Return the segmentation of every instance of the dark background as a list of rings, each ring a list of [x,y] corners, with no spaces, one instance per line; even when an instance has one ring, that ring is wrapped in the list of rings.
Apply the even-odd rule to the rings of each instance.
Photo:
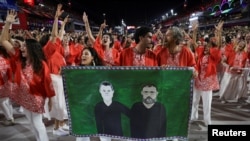
[[[142,25],[150,23],[163,15],[168,12],[172,9],[179,14],[187,12],[191,10],[196,5],[204,3],[204,1],[210,1],[212,0],[165,0],[149,1],[127,0],[71,0],[42,0],[47,1],[53,2],[56,6],[57,3],[62,3],[65,10],[72,10],[80,14],[82,14],[85,10],[90,20],[92,20],[99,25],[102,23],[104,18],[106,19],[108,25],[112,26],[121,25],[122,18],[127,25]],[[187,5],[185,8],[184,6],[185,1]]]

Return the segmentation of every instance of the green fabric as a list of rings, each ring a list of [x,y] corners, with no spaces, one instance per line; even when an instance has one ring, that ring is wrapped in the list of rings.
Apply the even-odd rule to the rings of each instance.
[[[99,90],[99,86],[102,81],[106,80],[112,83],[114,88],[114,95],[113,100],[118,101],[130,108],[136,102],[142,101],[141,91],[142,85],[150,83],[155,84],[158,88],[159,95],[158,93],[157,101],[165,105],[167,116],[167,137],[178,136],[185,138],[187,138],[188,132],[188,123],[191,110],[192,84],[192,71],[187,68],[170,68],[146,67],[74,67],[65,67],[63,70],[63,80],[65,95],[68,111],[71,130],[71,134],[77,136],[98,134],[97,133],[95,122],[94,109],[95,105],[102,100]],[[129,137],[130,135],[129,118],[123,115],[122,120],[122,124],[124,136]]]

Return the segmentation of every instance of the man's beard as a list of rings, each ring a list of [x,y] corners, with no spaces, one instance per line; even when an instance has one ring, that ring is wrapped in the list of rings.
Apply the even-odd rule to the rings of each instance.
[[[152,97],[148,97],[144,99],[143,98],[143,103],[148,104],[153,104],[157,101],[156,100],[151,98]]]

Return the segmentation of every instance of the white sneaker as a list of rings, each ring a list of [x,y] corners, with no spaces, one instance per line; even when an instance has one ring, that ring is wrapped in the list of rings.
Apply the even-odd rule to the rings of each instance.
[[[66,124],[64,124],[64,125],[59,128],[62,128],[64,130],[69,131],[69,126]]]
[[[227,102],[223,100],[222,99],[221,103],[224,104]]]
[[[191,121],[190,128],[192,130],[202,130],[202,129],[197,122],[193,121],[192,123]]]
[[[63,128],[58,128],[57,130],[53,129],[53,133],[54,135],[63,136],[69,135],[69,132],[62,129]]]
[[[250,103],[250,95],[247,100],[245,100],[246,103]]]
[[[22,106],[21,105],[17,111],[20,113],[24,113],[22,112],[24,111]]]
[[[237,103],[238,101],[238,99],[234,99],[232,100],[227,100],[227,102],[232,103]]]
[[[11,120],[4,120],[3,123],[4,126],[11,126],[15,125],[14,119],[9,119]]]

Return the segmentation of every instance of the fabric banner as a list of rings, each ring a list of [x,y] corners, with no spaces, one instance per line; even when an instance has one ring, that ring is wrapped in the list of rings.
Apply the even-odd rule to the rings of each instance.
[[[193,69],[185,67],[168,67],[164,68],[160,67],[89,67],[76,67],[65,67],[62,69],[64,90],[69,118],[70,134],[77,137],[106,136],[115,138],[144,140],[151,139],[170,139],[177,138],[187,140],[188,130],[188,126],[191,110],[193,87],[193,78],[192,80]]]

